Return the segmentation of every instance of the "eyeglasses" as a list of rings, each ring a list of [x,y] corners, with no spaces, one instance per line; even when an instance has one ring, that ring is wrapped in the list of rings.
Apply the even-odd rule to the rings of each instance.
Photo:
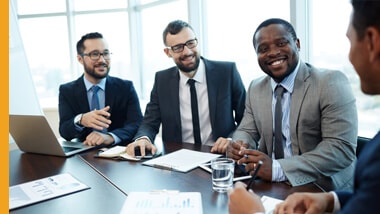
[[[101,55],[106,60],[110,60],[111,54],[113,54],[108,51],[105,51],[102,53],[98,51],[93,51],[87,54],[85,53],[79,54],[83,57],[84,56],[89,56],[91,60],[95,60],[94,61],[99,59]]]
[[[181,53],[184,49],[185,46],[190,49],[195,48],[197,46],[198,42],[197,43],[197,38],[189,40],[186,43],[180,44],[174,46],[168,47],[167,48],[172,50],[175,53]]]

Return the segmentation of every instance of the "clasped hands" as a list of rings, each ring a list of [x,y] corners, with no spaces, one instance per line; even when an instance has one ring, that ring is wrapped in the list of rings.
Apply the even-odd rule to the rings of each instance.
[[[264,153],[257,150],[249,149],[249,145],[240,140],[235,141],[231,141],[228,146],[226,154],[228,158],[229,157],[235,160],[238,165],[245,165],[245,171],[252,173],[256,167],[258,162],[261,160],[263,163],[257,175],[259,177],[264,180],[271,181],[272,179],[272,160],[269,156]]]

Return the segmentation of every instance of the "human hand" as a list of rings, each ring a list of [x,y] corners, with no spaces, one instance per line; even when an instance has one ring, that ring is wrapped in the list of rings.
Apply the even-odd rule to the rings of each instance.
[[[226,153],[227,149],[228,146],[230,142],[232,142],[231,138],[227,138],[219,137],[211,149],[211,152],[214,153],[218,153],[222,154]]]
[[[151,151],[152,155],[156,154],[157,150],[157,149],[148,139],[144,138],[141,138],[127,145],[126,149],[126,153],[131,156],[134,157],[135,157],[135,148],[139,147],[140,149],[141,156],[144,157],[146,154],[146,149],[150,151]]]
[[[240,182],[236,182],[235,185],[234,189],[230,189],[228,192],[229,200],[228,206],[230,214],[252,214],[258,212],[263,212],[264,214],[265,210],[261,201],[261,198],[256,194],[252,192],[252,190],[247,191],[246,189],[246,185],[244,183]]]
[[[329,213],[333,211],[334,201],[334,196],[330,193],[293,193],[287,197],[285,201],[277,205],[274,211],[275,214],[288,214],[299,213],[316,214]]]
[[[110,135],[108,134],[95,131],[93,131],[88,135],[83,143],[86,145],[93,146],[95,146],[103,144],[108,145],[114,142],[114,138]]]
[[[92,128],[101,131],[105,128],[108,128],[111,123],[111,120],[107,119],[112,115],[108,112],[110,110],[110,106],[108,106],[104,108],[99,110],[94,110],[83,114],[81,119],[80,124],[85,127]]]
[[[245,164],[245,170],[248,172],[253,172],[256,167],[258,162],[261,160],[263,163],[259,171],[258,172],[257,176],[264,180],[271,181],[272,179],[272,160],[269,156],[264,153],[257,150],[245,149],[239,151],[239,155],[243,158],[240,158],[237,162],[237,164],[242,165],[240,164]]]
[[[238,140],[236,141],[230,141],[230,142],[227,147],[226,154],[226,156],[235,160],[238,160],[242,158],[244,156],[240,155],[240,151],[248,148],[249,146],[248,144],[243,142],[244,141]]]

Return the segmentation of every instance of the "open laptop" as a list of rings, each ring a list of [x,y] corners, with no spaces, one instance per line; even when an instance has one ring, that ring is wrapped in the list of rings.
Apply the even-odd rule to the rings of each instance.
[[[61,156],[66,157],[94,148],[94,146],[89,146],[85,145],[81,142],[63,141],[57,139],[54,133],[44,115],[16,115],[12,114],[14,115],[9,115],[9,131],[16,143],[20,150],[24,152],[35,153],[49,155]]]

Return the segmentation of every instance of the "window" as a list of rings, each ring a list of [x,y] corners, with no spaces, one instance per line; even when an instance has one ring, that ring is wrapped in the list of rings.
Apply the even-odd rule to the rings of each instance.
[[[351,9],[349,0],[338,0],[334,1],[324,0],[268,0],[264,1],[242,0],[132,0],[114,0],[110,1],[96,0],[52,0],[17,0],[16,3],[21,34],[39,99],[42,107],[58,107],[58,85],[77,79],[83,72],[83,67],[77,62],[75,45],[83,34],[95,31],[102,33],[109,44],[112,54],[110,75],[132,80],[140,98],[143,110],[151,92],[155,72],[175,65],[163,52],[162,31],[171,20],[180,19],[191,22],[198,36],[201,53],[204,57],[215,60],[235,61],[246,88],[253,79],[264,75],[257,63],[257,58],[252,43],[252,37],[257,25],[267,18],[278,17],[296,23],[295,28],[301,40],[301,59],[315,66],[341,70],[345,73],[351,82],[357,101],[359,116],[359,136],[372,137],[379,128],[372,116],[380,113],[380,98],[367,96],[361,93],[358,77],[348,59],[348,40],[345,35]],[[335,13],[338,7],[340,12],[339,16]]]
[[[349,22],[349,16],[351,12],[351,5],[349,0],[338,0],[334,1],[324,0],[314,0],[310,6],[311,10],[311,30],[309,40],[310,38],[310,61],[314,66],[340,70],[345,73],[350,80],[355,97],[358,111],[359,129],[358,135],[361,136],[371,138],[376,134],[379,129],[378,121],[374,120],[374,115],[380,115],[380,97],[371,96],[365,95],[361,92],[359,78],[350,62],[348,58],[349,48],[349,41],[346,37],[346,32]],[[340,12],[337,16],[336,11],[338,7]],[[302,47],[302,40],[301,42],[301,49]]]

